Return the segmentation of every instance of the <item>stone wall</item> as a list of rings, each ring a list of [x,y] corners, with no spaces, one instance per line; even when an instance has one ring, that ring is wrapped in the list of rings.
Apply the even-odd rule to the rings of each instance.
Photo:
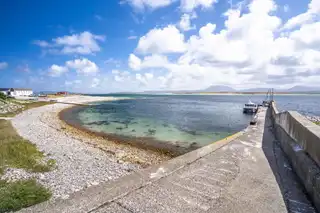
[[[279,112],[276,107],[274,101],[270,107],[275,135],[280,144],[290,161],[296,173],[304,185],[308,193],[318,210],[320,212],[320,140],[320,126],[313,123],[296,111],[291,111]]]

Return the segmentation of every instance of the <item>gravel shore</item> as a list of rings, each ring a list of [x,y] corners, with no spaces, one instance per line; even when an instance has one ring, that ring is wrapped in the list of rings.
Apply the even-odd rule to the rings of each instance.
[[[66,199],[69,195],[86,187],[99,184],[101,182],[112,180],[118,178],[142,167],[151,164],[158,163],[169,158],[169,157],[158,153],[120,144],[116,144],[111,141],[106,141],[101,138],[92,136],[91,137],[69,127],[60,120],[57,115],[61,110],[71,106],[67,104],[56,103],[54,104],[28,110],[18,115],[11,120],[19,135],[33,143],[49,157],[56,160],[57,168],[50,172],[38,174],[28,174],[27,172],[15,169],[8,169],[4,177],[10,180],[22,179],[31,177],[35,177],[37,181],[50,189],[53,194],[53,199],[60,198]],[[105,97],[73,96],[59,99],[59,101],[71,103],[80,103],[100,101],[115,100],[115,98]]]
[[[0,99],[0,118],[2,113],[3,114],[16,111],[23,107],[23,106],[13,103],[9,102],[10,101],[5,101]]]
[[[320,123],[320,116],[306,116],[306,118],[313,122],[315,122]]]

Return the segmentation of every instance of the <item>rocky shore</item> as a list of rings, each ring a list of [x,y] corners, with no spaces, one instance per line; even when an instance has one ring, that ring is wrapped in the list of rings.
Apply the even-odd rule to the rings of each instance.
[[[53,194],[53,199],[60,198],[66,199],[69,195],[86,187],[118,178],[140,168],[169,159],[170,157],[163,154],[152,151],[145,150],[125,144],[119,144],[112,141],[108,141],[102,138],[82,132],[67,125],[58,118],[58,113],[62,110],[73,105],[67,104],[58,103],[24,111],[12,119],[12,123],[19,135],[33,143],[50,158],[55,160],[57,167],[52,171],[44,173],[35,173],[31,174],[22,170],[14,169],[7,169],[6,173],[3,177],[10,180],[24,179],[32,177],[36,178],[38,182],[50,189]],[[112,101],[116,98],[106,97],[71,96],[57,100],[66,103],[81,103],[101,101]]]
[[[22,108],[24,106],[17,104],[7,101],[5,101],[0,99],[0,116],[1,118],[1,114],[5,114],[7,113],[14,112]]]
[[[306,116],[306,118],[315,123],[320,123],[320,116]]]

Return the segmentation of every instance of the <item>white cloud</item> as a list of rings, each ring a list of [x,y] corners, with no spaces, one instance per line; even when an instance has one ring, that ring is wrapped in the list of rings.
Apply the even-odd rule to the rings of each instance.
[[[124,0],[119,3],[128,3],[137,11],[143,12],[145,9],[153,10],[169,6],[173,3],[179,1],[177,0]],[[191,12],[195,9],[199,7],[203,9],[207,9],[212,7],[214,4],[218,2],[218,0],[180,0],[180,8],[182,12]]]
[[[153,54],[154,55],[144,57],[143,62],[142,60],[141,67],[144,68],[148,68],[165,67],[169,62],[167,57],[163,55]]]
[[[77,73],[79,74],[83,74],[87,75],[90,74],[94,74],[100,71],[97,65],[93,62],[85,58],[81,58],[83,59],[79,59],[71,60],[66,62],[66,65],[68,68],[76,70]]]
[[[56,54],[81,54],[83,55],[92,54],[96,52],[99,52],[101,49],[98,43],[100,40],[100,42],[105,40],[104,36],[92,34],[91,32],[85,31],[79,34],[68,35],[52,39],[52,42],[50,43],[46,41],[37,40],[33,42],[35,44],[43,48],[45,52]]]
[[[74,34],[70,36],[65,36],[54,39],[55,43],[60,46],[63,46],[61,52],[67,54],[73,53],[84,54],[91,54],[91,53],[100,51],[100,48],[97,42],[98,41],[104,41],[104,36],[96,35],[92,34],[86,31],[80,34]]]
[[[128,61],[129,67],[132,69],[137,71],[138,70],[149,68],[159,68],[164,67],[168,64],[169,64],[167,57],[163,55],[154,54],[149,56],[145,56],[142,60],[133,54],[130,54]]]
[[[228,10],[224,15],[226,19],[224,28],[218,32],[214,23],[209,23],[201,27],[196,35],[192,35],[188,40],[178,39],[170,45],[166,44],[167,40],[176,40],[167,33],[161,33],[172,27],[172,25],[159,29],[154,29],[141,38],[136,49],[137,53],[147,54],[139,58],[133,54],[129,57],[129,68],[143,73],[132,74],[130,79],[133,83],[138,81],[141,88],[153,88],[153,85],[158,85],[158,88],[175,89],[199,89],[214,84],[224,84],[236,87],[270,87],[275,85],[288,86],[299,82],[314,84],[314,79],[320,79],[320,22],[315,20],[307,23],[303,23],[299,29],[279,34],[282,26],[282,20],[274,14],[278,7],[273,0],[254,0],[247,5],[249,9],[246,13],[240,7]],[[181,51],[172,51],[173,47],[180,42]],[[149,79],[144,73],[160,74]],[[172,57],[171,53],[176,53],[179,57]],[[176,29],[176,35],[182,34]],[[315,5],[309,8],[316,8]],[[313,74],[314,78],[310,78]]]
[[[139,70],[141,67],[141,59],[134,55],[135,54],[130,54],[129,56],[128,63],[130,68],[134,70]]]
[[[141,84],[144,86],[147,86],[153,78],[154,77],[152,73],[147,73],[143,74],[137,73],[135,76],[136,80]]]
[[[213,4],[219,2],[216,0],[181,0],[181,10],[185,12],[191,12],[198,7],[200,7],[204,9],[207,9],[213,6]]]
[[[51,45],[46,41],[38,40],[34,40],[36,41],[33,41],[33,44],[37,45],[44,48],[44,47],[48,47]]]
[[[133,8],[137,10],[142,11],[146,9],[155,9],[165,7],[173,3],[176,0],[127,0],[124,2],[128,2]]]
[[[310,4],[309,5],[309,9],[311,13],[318,14],[320,13],[320,1],[318,0],[311,0]]]
[[[307,24],[303,25],[299,30],[294,31],[290,33],[290,38],[296,41],[296,45],[303,48],[308,47],[311,49],[316,49],[320,50],[320,22],[315,22],[317,23]]]
[[[65,85],[68,86],[73,86],[78,85],[82,83],[82,80],[75,80],[71,81],[65,81]]]
[[[0,70],[6,69],[8,67],[8,63],[6,62],[0,62]]]
[[[106,64],[113,65],[118,68],[121,67],[122,62],[119,60],[112,58],[110,58],[105,61],[103,62]]]
[[[308,13],[299,14],[299,15],[292,18],[288,20],[288,22],[284,25],[284,29],[291,29],[301,25],[302,24],[308,22],[311,18],[312,20],[312,13],[306,12]]]
[[[186,48],[185,45],[184,40],[184,36],[175,26],[171,25],[170,25],[162,29],[160,29],[156,28],[149,31],[146,35],[141,37],[139,40],[138,45],[136,49],[138,53],[145,54],[150,54],[173,53],[177,53],[184,52]]]
[[[49,69],[49,75],[53,77],[58,77],[62,75],[64,73],[68,71],[68,68],[63,66],[58,66],[60,65],[53,64]]]
[[[128,59],[128,66],[130,70],[126,71],[115,69],[106,73],[100,72],[98,76],[94,76],[97,80],[83,76],[84,87],[91,91],[107,91],[111,90],[132,91],[165,89],[166,90],[191,89],[200,89],[215,84],[229,85],[236,88],[253,87],[288,87],[297,84],[315,86],[319,85],[320,75],[320,23],[317,15],[317,2],[313,0],[309,5],[308,14],[313,14],[311,18],[285,30],[281,19],[277,14],[276,9],[283,11],[283,7],[276,5],[274,0],[252,0],[246,2],[246,9],[242,10],[244,5],[233,7],[224,13],[224,26],[219,23],[219,27],[212,21],[202,26],[196,31],[189,31],[190,37],[184,37],[180,24],[152,29],[139,39],[137,46]],[[83,67],[95,67],[82,62],[83,59],[73,60],[73,65],[66,63],[65,67],[78,70],[79,73],[88,73],[83,71]],[[191,15],[195,8],[207,8],[199,5],[182,14]],[[187,23],[185,29],[193,25]],[[112,59],[107,63],[112,63]]]
[[[276,3],[272,0],[253,0],[249,5],[249,9],[251,13],[255,13],[257,14],[259,13],[263,15],[264,14],[269,14],[271,12],[276,10],[277,8],[277,7]]]
[[[306,23],[312,22],[317,16],[319,19],[320,11],[320,0],[311,0],[311,1],[308,6],[308,10],[304,13],[298,15],[288,20],[285,24],[283,28],[284,29],[291,29],[297,27],[298,27],[303,24]]]
[[[119,70],[112,70],[113,79],[117,82],[124,82],[126,81],[132,83],[132,77],[129,72],[125,71],[126,72],[122,72]],[[130,85],[125,85],[128,86]]]
[[[270,59],[271,54],[269,51],[274,39],[273,32],[280,25],[281,20],[274,16],[268,14],[276,8],[272,0],[255,0],[249,5],[250,13],[241,15],[239,10],[229,10],[226,14],[227,19],[225,23],[226,29],[216,33],[216,26],[210,23],[203,27],[199,31],[199,36],[191,36],[188,42],[188,51],[179,60],[180,63],[185,64],[196,63],[203,66],[224,67],[241,67],[250,65],[257,67],[261,66]]]
[[[197,17],[197,16],[194,12],[192,15],[188,14],[183,14],[181,17],[180,21],[178,25],[180,29],[184,31],[188,31],[196,28],[194,27],[196,26],[191,26],[191,20]]]
[[[148,79],[153,79],[153,77],[154,77],[152,73],[145,73],[145,77]]]

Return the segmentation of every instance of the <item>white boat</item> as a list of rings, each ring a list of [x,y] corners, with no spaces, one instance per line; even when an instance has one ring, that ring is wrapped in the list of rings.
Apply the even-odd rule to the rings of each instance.
[[[243,113],[256,113],[258,109],[258,105],[250,101],[248,103],[244,105],[243,109]]]

